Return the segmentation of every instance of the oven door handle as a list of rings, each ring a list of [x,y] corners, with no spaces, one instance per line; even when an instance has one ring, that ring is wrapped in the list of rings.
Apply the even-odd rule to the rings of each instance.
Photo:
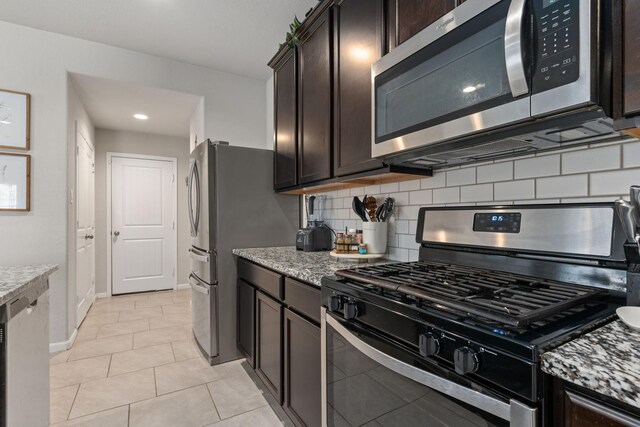
[[[504,45],[506,72],[513,98],[529,93],[529,89],[525,72],[524,67],[522,47],[523,45],[523,37],[527,34],[522,32],[526,0],[512,0],[507,15],[505,29]]]
[[[522,427],[532,427],[537,425],[537,409],[528,407],[517,401],[512,400],[508,403],[483,394],[403,362],[392,357],[362,341],[338,321],[331,316],[326,314],[326,309],[322,309],[322,321],[329,325],[355,348],[379,364],[401,375],[446,395],[464,402],[500,418],[510,421],[511,425]],[[326,331],[323,331],[323,338],[325,338]]]

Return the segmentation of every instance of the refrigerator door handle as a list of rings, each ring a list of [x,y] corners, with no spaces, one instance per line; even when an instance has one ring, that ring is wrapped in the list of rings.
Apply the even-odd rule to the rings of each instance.
[[[187,180],[188,194],[188,211],[189,215],[190,225],[191,237],[195,237],[194,221],[193,212],[192,190],[193,178],[193,173],[195,165],[195,160],[192,160],[191,166]]]
[[[190,248],[189,251],[190,256],[193,260],[205,263],[209,263],[210,262],[210,258],[209,254],[203,251],[200,251],[194,248]]]
[[[190,273],[189,279],[189,283],[192,289],[193,290],[200,293],[204,294],[209,295],[210,291],[209,286],[201,281],[201,280],[194,275]]]

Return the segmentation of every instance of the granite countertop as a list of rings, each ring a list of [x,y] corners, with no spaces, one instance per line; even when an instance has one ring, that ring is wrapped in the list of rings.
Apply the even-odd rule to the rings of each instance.
[[[634,406],[640,408],[640,333],[631,329],[620,320],[616,320],[542,355],[542,361],[541,366],[543,371],[567,381]]]
[[[10,266],[0,266],[0,307],[16,296],[30,288],[33,285],[38,283],[49,275],[57,270],[59,266],[52,264],[44,265]]]
[[[379,260],[375,262],[365,263],[356,263],[338,262],[329,255],[329,252],[309,252],[297,251],[295,247],[289,247],[250,248],[244,249],[233,249],[233,254],[249,260],[293,278],[310,283],[317,286],[321,286],[321,277],[331,275],[338,270],[365,266],[369,265],[387,263],[387,260]]]

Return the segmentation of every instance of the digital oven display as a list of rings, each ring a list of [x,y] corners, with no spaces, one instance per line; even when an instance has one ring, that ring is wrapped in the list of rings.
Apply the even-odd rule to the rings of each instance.
[[[521,225],[521,213],[476,213],[474,216],[473,230],[477,232],[515,233],[519,233]]]

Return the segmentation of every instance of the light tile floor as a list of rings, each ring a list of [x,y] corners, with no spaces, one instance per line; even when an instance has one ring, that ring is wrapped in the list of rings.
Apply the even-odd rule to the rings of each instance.
[[[269,404],[273,399],[258,388],[241,364],[242,360],[211,367],[201,357],[192,336],[191,323],[190,290],[134,294],[96,300],[81,327],[72,349],[53,355],[50,360],[51,405],[50,410],[51,423],[56,426],[115,427],[210,426],[283,426],[282,422]]]

